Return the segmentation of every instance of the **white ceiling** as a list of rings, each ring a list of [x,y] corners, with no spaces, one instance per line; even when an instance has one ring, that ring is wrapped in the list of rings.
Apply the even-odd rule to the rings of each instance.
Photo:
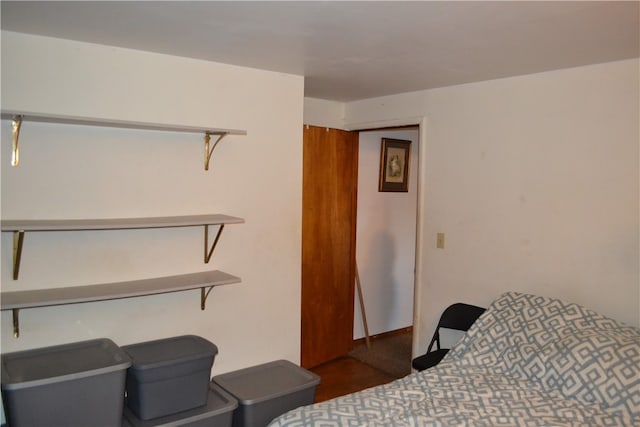
[[[67,2],[1,1],[1,28],[6,30],[116,46],[270,70],[305,76],[305,97],[346,101],[616,60],[640,57],[640,1],[592,1],[516,1],[512,2],[458,1],[334,1],[249,2],[245,1],[71,1]]]

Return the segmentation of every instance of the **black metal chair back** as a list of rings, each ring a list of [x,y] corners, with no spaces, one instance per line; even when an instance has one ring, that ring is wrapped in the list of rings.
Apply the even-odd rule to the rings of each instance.
[[[480,307],[463,303],[455,303],[446,308],[442,314],[431,342],[426,353],[430,352],[435,342],[437,345],[437,349],[441,349],[439,340],[440,336],[439,332],[440,328],[444,328],[462,331],[467,331],[482,313],[487,309]]]
[[[412,362],[413,368],[421,371],[429,368],[439,363],[449,350],[441,348],[440,341],[440,328],[444,328],[463,331],[467,331],[486,309],[481,307],[463,303],[455,303],[445,309],[441,316],[431,341],[425,354],[416,358]],[[434,343],[437,348],[433,350]]]

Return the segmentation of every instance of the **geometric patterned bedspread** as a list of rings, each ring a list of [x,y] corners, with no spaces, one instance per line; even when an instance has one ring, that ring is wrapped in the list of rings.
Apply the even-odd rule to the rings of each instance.
[[[386,384],[324,402],[292,410],[273,421],[269,427],[392,426],[528,426],[640,426],[640,329],[624,325],[578,305],[550,298],[511,292],[496,299],[440,363],[435,367]]]

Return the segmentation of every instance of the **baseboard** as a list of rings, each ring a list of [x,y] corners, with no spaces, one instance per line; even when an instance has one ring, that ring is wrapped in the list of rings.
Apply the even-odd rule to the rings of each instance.
[[[369,336],[370,340],[374,340],[382,338],[385,338],[397,335],[401,335],[407,333],[412,333],[413,329],[412,325],[407,327],[402,328],[395,330],[389,331],[378,334],[373,335]],[[354,346],[355,345],[367,342],[366,341],[366,337],[362,337],[364,338],[357,339],[353,341]]]

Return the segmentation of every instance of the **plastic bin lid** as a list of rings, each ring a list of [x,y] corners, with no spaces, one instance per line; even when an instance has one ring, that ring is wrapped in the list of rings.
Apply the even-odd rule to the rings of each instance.
[[[42,348],[21,351],[2,355],[2,390],[18,389],[43,385],[82,378],[127,369],[131,364],[130,358],[112,341],[108,339],[97,339]]]
[[[320,381],[320,377],[286,360],[279,360],[216,376],[212,380],[230,393],[243,404],[252,404],[279,397],[317,385]]]
[[[148,420],[141,420],[125,405],[124,410],[123,427],[125,427],[125,420],[128,426],[141,427],[170,427],[185,426],[199,422],[204,422],[218,416],[231,412],[237,408],[238,404],[237,400],[215,384],[211,383],[209,389],[209,393],[207,403],[203,406],[174,414]]]
[[[201,337],[193,335],[184,335],[175,337],[155,340],[121,347],[132,358],[132,369],[139,370],[152,369],[178,363],[187,362],[202,358],[215,356],[218,352],[217,346],[209,341]]]

